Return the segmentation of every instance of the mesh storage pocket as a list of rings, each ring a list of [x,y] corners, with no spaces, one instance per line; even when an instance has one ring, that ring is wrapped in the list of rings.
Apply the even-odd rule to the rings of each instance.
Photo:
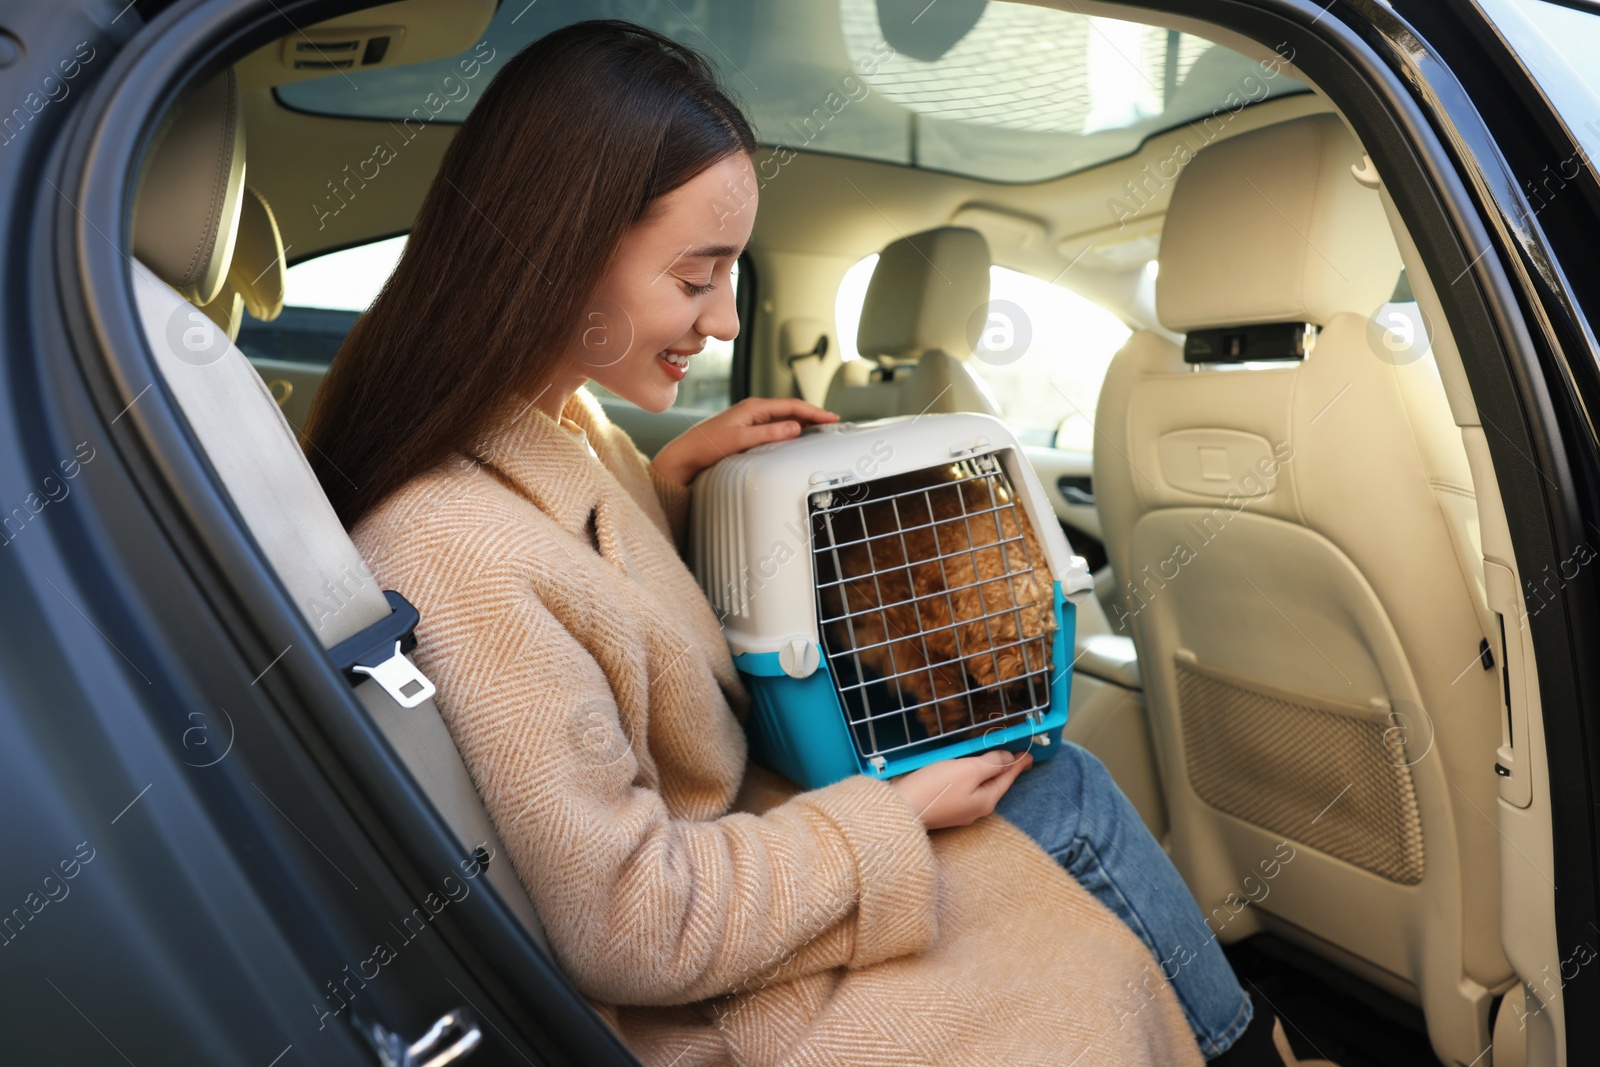
[[[1188,775],[1199,797],[1221,811],[1324,852],[1402,885],[1419,884],[1424,874],[1423,836],[1412,777],[1399,732],[1367,717],[1364,707],[1338,712],[1335,705],[1269,690],[1179,656],[1176,660],[1179,705]]]

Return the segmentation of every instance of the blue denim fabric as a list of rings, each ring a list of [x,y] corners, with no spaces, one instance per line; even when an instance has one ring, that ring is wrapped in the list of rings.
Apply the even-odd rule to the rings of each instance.
[[[1144,989],[1130,988],[1124,1015],[1138,1013],[1164,975],[1171,983],[1203,1055],[1210,1060],[1225,1051],[1249,1025],[1254,1009],[1184,881],[1100,760],[1076,743],[1065,742],[1053,757],[1039,762],[1020,774],[995,807],[996,812],[1020,828],[1144,940],[1154,956]]]

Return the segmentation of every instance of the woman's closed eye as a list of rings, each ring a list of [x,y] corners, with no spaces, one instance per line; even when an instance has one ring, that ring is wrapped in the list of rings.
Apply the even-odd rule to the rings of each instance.
[[[692,296],[699,296],[710,292],[715,288],[715,284],[710,282],[703,284],[697,284],[685,281],[684,283],[685,291]]]

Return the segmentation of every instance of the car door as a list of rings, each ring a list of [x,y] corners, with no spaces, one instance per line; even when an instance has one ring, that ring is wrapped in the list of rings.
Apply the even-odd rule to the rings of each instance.
[[[1356,27],[1371,40],[1384,43],[1391,66],[1420,88],[1416,99],[1450,147],[1446,152],[1477,210],[1455,216],[1456,239],[1471,251],[1447,278],[1447,310],[1484,323],[1462,352],[1489,447],[1499,476],[1514,553],[1484,548],[1491,570],[1516,567],[1523,607],[1520,619],[1499,608],[1506,633],[1499,656],[1507,697],[1504,755],[1518,761],[1519,770],[1503,777],[1495,821],[1502,847],[1502,941],[1526,988],[1526,1063],[1581,1062],[1600,1041],[1600,977],[1594,967],[1596,825],[1592,806],[1577,797],[1593,780],[1597,749],[1587,710],[1595,693],[1594,656],[1571,657],[1567,650],[1593,647],[1594,577],[1587,566],[1597,537],[1594,427],[1588,414],[1598,393],[1595,329],[1600,262],[1592,239],[1600,211],[1593,159],[1597,146],[1591,57],[1598,19],[1592,6],[1514,0],[1453,8],[1406,1]],[[1500,337],[1501,355],[1466,351],[1488,336]]]

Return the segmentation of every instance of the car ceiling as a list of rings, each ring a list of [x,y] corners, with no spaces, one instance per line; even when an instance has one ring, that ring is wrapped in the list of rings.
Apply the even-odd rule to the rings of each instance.
[[[947,223],[971,226],[986,234],[995,263],[1067,285],[1107,304],[1130,320],[1145,316],[1125,303],[1126,286],[1115,279],[1141,267],[1152,252],[1172,183],[1173,161],[1215,139],[1332,107],[1316,91],[1269,100],[1150,136],[1133,155],[1051,180],[1025,184],[996,183],[893,164],[800,150],[788,159],[765,147],[756,159],[763,182],[752,250],[854,261],[904,234]],[[274,96],[274,87],[309,78],[344,75],[292,69],[292,56],[313,46],[323,30],[381,26],[401,29],[383,64],[407,65],[471,52],[497,11],[496,0],[404,0],[355,12],[295,32],[250,54],[236,64],[244,107],[248,181],[274,208],[290,262],[408,230],[458,125],[440,119],[402,131],[400,123],[310,114],[285,107]],[[1160,24],[1208,38],[1298,78],[1300,72],[1257,43],[1185,18],[1163,17]],[[382,142],[394,153],[371,182],[348,181],[354,192],[343,206],[333,193]],[[1107,4],[1062,0],[1053,6],[1094,15],[1151,23],[1154,15]],[[783,36],[785,49],[803,47],[804,37]],[[826,33],[829,17],[820,17],[817,33]]]

